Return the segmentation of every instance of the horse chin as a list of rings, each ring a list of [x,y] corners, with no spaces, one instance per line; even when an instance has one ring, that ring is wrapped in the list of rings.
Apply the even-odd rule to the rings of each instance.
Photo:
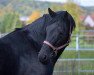
[[[45,65],[49,64],[48,63],[48,61],[40,60],[41,63]]]

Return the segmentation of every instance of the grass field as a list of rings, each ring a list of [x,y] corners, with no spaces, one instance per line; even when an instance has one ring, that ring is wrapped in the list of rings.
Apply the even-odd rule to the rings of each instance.
[[[59,61],[57,62],[55,67],[54,74],[52,75],[94,75],[94,60],[84,60],[87,59],[94,59],[94,51],[92,50],[87,50],[89,51],[80,50],[79,52],[79,56],[78,53],[76,50],[65,50],[62,54],[60,58],[61,59],[74,59],[74,60],[65,60]],[[77,58],[83,59],[81,60],[75,60]]]
[[[90,58],[90,59],[93,58],[94,60],[94,50],[90,50],[86,51],[85,50],[81,50],[78,52],[79,51],[73,50],[65,50],[62,54],[60,58],[64,58],[62,59],[69,58],[67,59],[72,58],[79,58],[77,57],[82,58],[87,58],[85,59]],[[79,52],[79,56],[78,55]]]

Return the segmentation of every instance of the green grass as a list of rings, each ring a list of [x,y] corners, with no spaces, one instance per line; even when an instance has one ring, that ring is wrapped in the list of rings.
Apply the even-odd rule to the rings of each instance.
[[[86,51],[85,50],[81,50],[78,52],[79,51],[73,50],[65,50],[62,54],[60,58],[66,59],[69,58],[67,59],[74,58],[79,58],[77,57],[81,58],[85,58],[83,59],[88,58],[94,58],[94,50],[90,50]],[[78,55],[79,52],[79,56]]]
[[[80,58],[94,58],[94,50],[92,51],[80,51]]]
[[[79,72],[78,70],[82,71],[87,70],[94,70],[94,60],[79,60],[81,61],[73,60],[69,60],[71,61],[66,60],[64,61],[57,61],[57,63],[56,63],[54,71],[57,71],[53,73],[55,74],[52,75],[94,75],[94,72]],[[72,50],[68,51],[70,50],[65,50],[62,54],[60,58],[63,59],[74,59],[78,58],[78,52],[76,50]],[[86,58],[90,59],[94,59],[94,51],[90,50],[87,51],[81,50],[79,52],[79,58],[82,59],[88,59]],[[71,72],[66,72],[69,71]],[[63,71],[65,72],[62,72]]]

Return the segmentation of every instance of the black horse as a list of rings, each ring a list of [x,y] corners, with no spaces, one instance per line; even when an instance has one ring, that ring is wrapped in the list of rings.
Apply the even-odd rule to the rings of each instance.
[[[57,60],[61,54],[67,46],[68,45],[70,41],[70,37],[72,32],[75,27],[75,23],[71,15],[66,11],[61,11],[55,12],[48,8],[48,10],[49,14],[45,14],[34,22],[33,23],[21,28],[16,29],[12,32],[5,36],[0,39],[0,75],[52,75],[54,66]]]

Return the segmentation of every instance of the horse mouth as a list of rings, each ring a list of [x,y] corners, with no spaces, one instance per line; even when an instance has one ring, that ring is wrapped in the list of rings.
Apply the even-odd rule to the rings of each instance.
[[[40,54],[39,53],[38,58],[41,63],[46,65],[46,63],[47,65],[49,61],[46,55],[42,55]]]

